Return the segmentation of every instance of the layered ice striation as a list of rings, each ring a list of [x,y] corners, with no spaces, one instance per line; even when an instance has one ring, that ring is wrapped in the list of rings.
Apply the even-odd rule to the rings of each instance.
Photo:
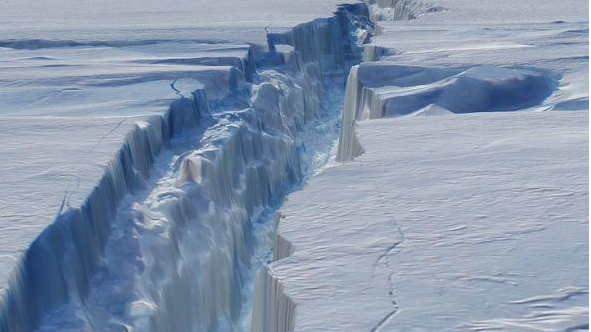
[[[3,331],[25,331],[34,330],[46,315],[68,301],[82,300],[89,292],[92,276],[99,270],[120,203],[126,196],[143,186],[158,155],[169,146],[171,138],[180,130],[199,123],[200,111],[206,103],[203,93],[195,92],[193,99],[182,99],[173,104],[165,116],[152,117],[137,123],[126,136],[124,143],[107,165],[104,173],[87,198],[76,208],[73,202],[68,202],[68,191],[65,192],[60,209],[54,223],[47,227],[31,245],[20,261],[18,267],[13,273],[9,284],[2,294],[0,325]]]
[[[48,76],[36,92],[41,100],[50,97],[61,103],[67,102],[46,92],[54,84],[92,86],[91,92],[73,90],[74,103],[45,106],[48,112],[64,112],[61,116],[86,112],[84,100],[105,101],[94,105],[110,115],[109,107],[126,108],[132,105],[107,103],[108,94],[102,89],[131,88],[137,90],[166,82],[170,89],[163,102],[172,94],[176,97],[165,114],[149,116],[145,112],[162,104],[143,104],[139,121],[122,117],[118,123],[136,122],[88,195],[73,199],[66,190],[54,222],[35,239],[21,259],[2,295],[0,306],[0,331],[99,330],[186,331],[241,330],[248,302],[247,295],[256,264],[257,226],[281,199],[324,162],[338,131],[338,82],[361,57],[359,44],[368,40],[371,29],[366,6],[359,5],[341,5],[333,17],[315,20],[286,31],[268,34],[268,51],[239,47],[238,56],[223,57],[221,47],[233,52],[229,47],[199,44],[197,53],[162,57],[157,48],[142,44],[116,45],[132,52],[141,52],[144,56],[122,57],[123,70],[98,64],[83,55],[75,65],[69,60],[72,71],[60,77]],[[19,61],[58,61],[65,51],[50,44],[48,52],[55,52],[55,58],[18,57],[29,48],[11,46]],[[17,79],[24,81],[40,78],[25,71]],[[89,66],[87,74],[76,76],[75,71],[84,66]],[[92,48],[113,46],[88,44],[77,46]],[[171,43],[168,47],[182,49],[183,43]],[[41,72],[47,68],[40,66],[30,70]],[[252,324],[261,324],[256,316]]]

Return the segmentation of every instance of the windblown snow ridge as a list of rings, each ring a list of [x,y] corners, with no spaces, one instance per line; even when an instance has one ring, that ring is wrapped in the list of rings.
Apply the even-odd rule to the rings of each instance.
[[[32,244],[24,255],[7,289],[3,291],[0,304],[0,331],[77,330],[206,331],[221,329],[238,330],[245,290],[252,272],[253,229],[262,212],[295,188],[314,166],[310,154],[316,152],[310,144],[322,141],[330,130],[316,124],[328,110],[321,105],[327,94],[322,83],[325,77],[345,74],[350,66],[360,61],[361,50],[357,45],[367,41],[371,30],[365,5],[342,5],[333,17],[303,24],[286,33],[278,34],[269,33],[269,53],[257,60],[258,72],[254,72],[254,59],[237,63],[232,59],[215,60],[206,58],[170,60],[211,65],[232,65],[243,75],[230,75],[227,82],[218,83],[231,90],[227,98],[214,98],[216,82],[204,82],[205,90],[197,90],[188,98],[183,97],[172,104],[165,116],[155,116],[138,124],[106,168],[104,175],[83,204],[60,211],[55,220]],[[270,283],[273,297],[264,296],[263,302],[274,307],[277,299],[289,310],[291,301]],[[267,316],[256,322],[267,325]],[[283,50],[282,44],[292,46],[291,50]],[[15,47],[33,47],[29,45],[11,45]]]

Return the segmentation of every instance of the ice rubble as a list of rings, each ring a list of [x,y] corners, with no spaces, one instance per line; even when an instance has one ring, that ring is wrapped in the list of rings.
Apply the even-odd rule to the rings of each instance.
[[[223,98],[236,87],[230,85],[242,81],[245,73],[229,66],[208,67],[204,66],[149,66],[136,63],[137,57],[165,58],[175,51],[169,50],[177,43],[166,43],[168,50],[154,55],[151,48],[144,45],[124,45],[120,48],[83,46],[74,49],[50,48],[39,51],[27,49],[2,49],[2,57],[7,60],[1,71],[2,128],[5,135],[3,147],[6,164],[3,174],[2,196],[11,199],[3,204],[2,240],[13,238],[13,246],[3,248],[2,273],[2,313],[0,318],[2,330],[31,330],[47,312],[78,294],[84,297],[88,291],[90,279],[101,264],[103,253],[117,206],[126,195],[143,187],[157,156],[169,147],[172,138],[203,123],[202,112],[207,110],[206,91],[211,91],[210,102]],[[214,54],[224,48],[228,56],[234,52],[237,61],[248,62],[249,47],[234,48],[188,43],[181,43],[194,56]],[[102,52],[106,55],[97,59],[90,55]],[[25,166],[14,169],[10,168],[24,162]],[[19,261],[20,253],[28,247],[23,256]],[[34,56],[40,52],[44,57]],[[54,71],[47,68],[61,68]]]
[[[123,53],[120,67],[112,64],[120,54],[112,54],[108,65],[77,52],[73,56],[51,44],[47,53],[56,52],[56,56],[41,58],[23,56],[36,44],[28,40],[23,47],[12,44],[10,50],[16,61],[36,63],[10,80],[41,82],[36,92],[46,108],[37,112],[75,114],[86,112],[84,101],[110,96],[118,86],[140,90],[151,84],[168,84],[172,93],[180,96],[163,116],[146,116],[146,111],[159,105],[141,105],[141,119],[128,135],[88,197],[70,201],[66,192],[56,220],[31,244],[6,288],[0,304],[0,327],[2,331],[63,330],[186,330],[239,329],[243,309],[243,298],[253,260],[254,225],[264,211],[301,181],[314,165],[314,154],[330,149],[330,144],[315,142],[335,132],[336,120],[329,126],[316,123],[337,114],[338,104],[328,107],[322,102],[333,94],[322,86],[325,78],[342,76],[361,56],[357,43],[367,40],[369,25],[366,8],[361,5],[341,5],[333,17],[298,25],[288,31],[268,34],[269,52],[255,59],[253,47],[235,57],[208,56],[203,44],[199,44],[201,56],[134,56],[132,61]],[[91,86],[90,95],[85,91],[72,91],[80,97],[67,99],[49,94],[58,104],[47,103],[47,91],[57,84],[74,85]],[[82,76],[78,67],[57,77],[54,72],[44,78],[45,68],[37,61],[59,64],[59,58],[65,56],[65,66],[88,67]],[[129,44],[117,45],[118,50],[147,53],[157,52],[157,47]],[[73,46],[91,49],[114,46],[91,42]],[[95,113],[113,114],[112,104],[99,105]],[[280,50],[283,43],[293,48],[285,53]],[[125,103],[114,107],[115,111],[131,106]],[[196,82],[203,85],[201,89],[191,90]],[[163,46],[183,47],[174,43]]]

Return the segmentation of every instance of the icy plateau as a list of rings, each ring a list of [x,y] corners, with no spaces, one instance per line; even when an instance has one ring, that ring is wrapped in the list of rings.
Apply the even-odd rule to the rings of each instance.
[[[177,1],[9,0],[0,3],[0,332],[57,331],[376,332],[403,331],[588,331],[589,209],[589,122],[588,1],[535,0],[384,0],[348,1],[320,0]]]

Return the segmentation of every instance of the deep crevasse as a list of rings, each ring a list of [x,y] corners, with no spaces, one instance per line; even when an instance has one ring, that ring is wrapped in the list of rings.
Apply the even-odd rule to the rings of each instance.
[[[155,117],[138,124],[109,165],[104,176],[81,207],[65,210],[30,247],[0,304],[0,327],[1,331],[64,330],[98,330],[183,331],[238,330],[244,315],[247,289],[255,266],[254,252],[258,241],[254,225],[323,161],[331,146],[326,137],[335,138],[340,109],[329,98],[340,93],[327,91],[323,82],[338,81],[362,55],[357,43],[365,42],[370,32],[367,9],[362,5],[342,5],[332,18],[316,20],[296,27],[287,33],[269,34],[270,52],[260,60],[258,75],[252,73],[254,58],[238,68],[243,71],[231,76],[229,84],[235,97],[208,106],[204,90],[197,90],[191,97],[177,100],[164,117]],[[281,44],[292,45],[292,50],[279,51]],[[254,75],[256,84],[249,83]],[[322,121],[335,121],[328,125]]]

